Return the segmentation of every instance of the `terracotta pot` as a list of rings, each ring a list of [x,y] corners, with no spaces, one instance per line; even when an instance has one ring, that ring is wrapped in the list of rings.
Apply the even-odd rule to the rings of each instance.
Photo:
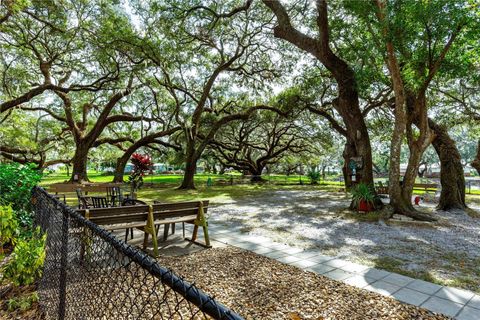
[[[369,212],[373,211],[373,205],[370,203],[364,200],[360,200],[358,206],[358,211]]]

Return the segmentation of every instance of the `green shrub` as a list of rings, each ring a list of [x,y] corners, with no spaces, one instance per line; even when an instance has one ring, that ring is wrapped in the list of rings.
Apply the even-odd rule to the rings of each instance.
[[[23,227],[32,227],[31,198],[31,189],[41,180],[41,174],[35,169],[35,165],[31,164],[23,165],[16,163],[10,163],[6,164],[0,164],[0,205],[11,205],[14,212],[18,220]]]
[[[308,178],[310,179],[310,183],[313,184],[318,184],[319,180],[320,182],[321,175],[319,171],[315,170],[310,170],[307,174]]]
[[[38,227],[37,229],[30,238],[22,239],[18,239],[15,247],[11,255],[11,259],[3,269],[3,278],[9,280],[16,286],[32,284],[41,274],[45,256],[45,249],[46,233],[42,236]]]
[[[3,253],[3,246],[9,242],[14,243],[15,239],[18,229],[18,224],[11,206],[9,205],[7,206],[0,206],[0,255],[4,254]]]
[[[14,310],[20,309],[21,311],[25,311],[30,309],[31,308],[33,303],[38,302],[39,299],[38,292],[33,292],[33,293],[26,295],[9,299],[7,302],[7,310],[11,312],[16,311]]]

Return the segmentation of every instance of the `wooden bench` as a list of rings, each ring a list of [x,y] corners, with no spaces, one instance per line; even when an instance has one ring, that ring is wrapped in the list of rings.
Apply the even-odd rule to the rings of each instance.
[[[187,202],[167,204],[143,205],[88,209],[80,209],[76,211],[87,219],[109,231],[124,229],[126,230],[126,241],[128,234],[128,230],[135,228],[144,231],[144,237],[143,248],[146,249],[149,236],[151,236],[154,249],[154,255],[158,256],[158,248],[157,233],[160,225],[165,225],[164,240],[168,233],[168,225],[176,223],[190,223],[194,224],[194,228],[192,238],[187,240],[206,247],[211,247],[208,232],[208,224],[205,215],[209,201],[196,201],[194,202]],[[205,244],[196,242],[199,226],[203,227]]]
[[[425,191],[426,192],[433,191],[434,193],[437,189],[437,184],[433,183],[415,183],[413,186],[414,189],[421,189]]]
[[[202,201],[181,202],[175,203],[157,203],[152,206],[154,218],[154,226],[165,225],[164,234],[164,240],[167,240],[169,226],[172,225],[172,233],[174,233],[175,227],[175,223],[182,223],[183,227],[183,236],[185,239],[185,231],[184,224],[187,223],[194,224],[194,228],[192,237],[190,241],[206,247],[211,247],[208,234],[208,224],[205,215],[208,210],[209,200],[204,200]],[[202,225],[205,239],[205,244],[196,242],[198,229]]]
[[[420,189],[425,191],[426,192],[432,191],[435,192],[437,188],[437,184],[432,183],[428,184],[420,183],[415,183],[413,186],[413,188],[418,190]],[[388,194],[388,186],[384,186],[383,185],[375,187],[377,194]]]
[[[99,183],[95,184],[93,183],[89,184],[67,183],[56,183],[48,186],[48,191],[51,193],[65,193],[74,192],[78,189],[87,194],[88,192],[97,193],[107,193],[107,188],[116,187],[120,187],[124,185],[121,183]]]

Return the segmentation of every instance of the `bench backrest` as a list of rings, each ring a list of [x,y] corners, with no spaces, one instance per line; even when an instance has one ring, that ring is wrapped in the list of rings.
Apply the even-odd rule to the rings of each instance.
[[[415,187],[413,188],[437,188],[437,184],[432,183],[430,184],[415,183],[413,186]]]
[[[181,217],[191,215],[196,215],[198,212],[200,204],[200,201],[193,201],[189,202],[170,203],[160,204],[153,204],[153,216],[154,220],[172,218]],[[207,213],[209,202],[209,200],[202,200],[204,214]]]
[[[59,193],[64,192],[75,192],[77,188],[84,192],[98,192],[103,193],[107,192],[107,188],[116,187],[121,187],[123,184],[113,183],[88,184],[81,184],[61,183],[53,184],[47,187],[49,192],[55,192]]]
[[[98,225],[121,224],[126,223],[143,222],[147,222],[149,211],[149,205],[139,205],[137,206],[130,206],[116,207],[106,208],[84,209],[77,210],[77,212],[91,221]]]
[[[82,209],[77,210],[77,212],[98,225],[121,224],[126,223],[143,222],[147,222],[149,211],[150,210],[149,205],[138,205],[134,206],[128,206],[104,208]],[[153,219],[156,220],[181,217],[198,214],[200,201],[193,201],[191,202],[186,202],[162,204],[155,204],[152,206],[153,212]],[[207,213],[209,202],[207,199],[202,202],[204,213]]]

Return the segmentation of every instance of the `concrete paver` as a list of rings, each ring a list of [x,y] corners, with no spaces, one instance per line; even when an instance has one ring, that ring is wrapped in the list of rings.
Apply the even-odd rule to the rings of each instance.
[[[341,269],[349,272],[356,273],[360,273],[368,269],[368,267],[366,266],[351,262],[348,262],[347,264],[341,267]]]
[[[287,256],[287,254],[282,251],[273,251],[269,253],[265,253],[261,255],[263,255],[273,259],[275,259]]]
[[[333,270],[335,270],[335,268],[333,267],[321,264],[319,264],[312,267],[308,268],[317,273],[322,274],[329,272]]]
[[[444,314],[453,317],[462,309],[463,305],[458,303],[452,302],[452,301],[433,296],[429,298],[429,299],[425,302],[420,306],[422,307],[435,312]]]
[[[370,268],[358,273],[365,276],[376,279],[376,280],[380,280],[391,274],[391,273],[387,271],[374,268]]]
[[[363,288],[367,286],[376,281],[375,279],[371,278],[361,275],[356,274],[342,281],[345,283],[359,288]]]
[[[435,293],[435,296],[441,298],[453,301],[458,303],[465,304],[471,300],[474,297],[474,293],[469,291],[456,288],[448,287],[444,287]]]
[[[344,280],[353,276],[355,274],[339,269],[335,269],[331,271],[323,274],[325,276],[335,280],[340,280],[338,281]]]
[[[283,263],[284,263],[288,264],[293,262],[300,261],[301,259],[297,257],[290,255],[289,255],[275,259],[277,260]]]
[[[419,306],[429,298],[430,298],[430,295],[422,293],[418,291],[406,288],[401,288],[401,289],[393,294],[394,295],[391,296],[400,301],[414,305]]]
[[[349,262],[345,260],[339,259],[332,259],[334,260],[330,260],[323,263],[324,264],[337,268],[340,268],[348,264]]]
[[[455,318],[459,320],[476,320],[480,319],[480,310],[472,307],[466,306],[459,312],[459,313]]]
[[[314,266],[318,264],[318,263],[308,260],[301,260],[291,263],[290,264],[297,267],[302,269],[306,269]]]
[[[433,294],[441,289],[443,286],[425,281],[417,279],[413,280],[415,281],[409,283],[406,287],[426,294]]]
[[[480,309],[480,295],[474,295],[470,301],[468,302],[467,306],[475,308]]]
[[[390,296],[394,294],[396,292],[401,289],[401,287],[381,280],[379,280],[363,288],[386,296]]]
[[[335,259],[335,257],[327,256],[319,254],[309,258],[309,260],[315,261],[321,263],[322,263]]]
[[[391,283],[402,287],[407,285],[415,280],[415,279],[402,275],[394,273],[392,273],[381,280]]]

